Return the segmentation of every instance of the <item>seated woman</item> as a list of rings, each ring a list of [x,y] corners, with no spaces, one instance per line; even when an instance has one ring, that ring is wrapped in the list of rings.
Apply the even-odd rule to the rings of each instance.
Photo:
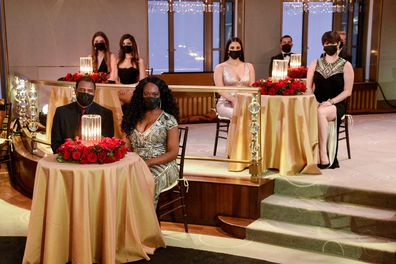
[[[338,56],[339,48],[341,39],[338,33],[329,31],[324,33],[322,37],[322,42],[326,56],[312,62],[308,70],[307,77],[307,91],[314,92],[318,105],[318,119],[319,141],[319,147],[320,161],[319,168],[336,168],[340,166],[337,159],[338,139],[338,135],[339,125],[342,117],[345,113],[347,107],[346,100],[352,93],[354,77],[354,72],[351,63],[343,59]],[[336,133],[334,133],[334,138],[328,138],[328,123],[336,120]],[[335,146],[334,151],[328,150],[328,142],[332,142]]]
[[[112,53],[110,51],[109,41],[107,37],[103,32],[99,31],[94,34],[91,42],[92,44],[92,48],[91,52],[93,71],[96,72],[101,72],[108,73],[109,77],[108,80],[113,83],[116,79],[116,65],[117,61],[116,56]]]
[[[121,38],[119,44],[119,56],[117,66],[117,82],[123,84],[131,84],[136,83],[144,78],[145,78],[145,67],[143,59],[139,58],[138,48],[135,39],[132,35],[128,34],[124,34]]]
[[[247,87],[251,85],[255,80],[255,72],[252,64],[244,62],[244,52],[241,40],[235,37],[226,42],[224,61],[223,63],[217,65],[214,72],[214,81],[216,86],[224,86]],[[228,93],[220,93],[221,96],[217,102],[216,109],[219,116],[231,118],[233,113],[233,108],[236,102],[236,98],[234,94]]]
[[[133,150],[143,159],[149,167],[155,179],[155,188],[154,205],[156,207],[161,190],[165,189],[178,180],[178,166],[176,162],[179,146],[177,117],[178,119],[179,110],[175,100],[172,95],[170,90],[164,81],[156,77],[147,77],[139,82],[133,94],[131,101],[128,105],[122,121],[122,129],[127,135]]]
[[[126,84],[132,84],[136,83],[144,78],[146,73],[143,59],[139,58],[138,48],[135,39],[132,35],[128,34],[124,34],[121,38],[119,42],[119,55],[116,72],[117,72],[117,83]],[[130,102],[132,96],[132,92],[119,91],[119,97],[122,107],[124,113],[126,105]]]

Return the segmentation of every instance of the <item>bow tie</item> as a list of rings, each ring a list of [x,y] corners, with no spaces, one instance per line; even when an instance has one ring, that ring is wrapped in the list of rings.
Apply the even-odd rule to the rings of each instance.
[[[292,54],[290,53],[284,53],[283,55],[284,57],[289,56]]]

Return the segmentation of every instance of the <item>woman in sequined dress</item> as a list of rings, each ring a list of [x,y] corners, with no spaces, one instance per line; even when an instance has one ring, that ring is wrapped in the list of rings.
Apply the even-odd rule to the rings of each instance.
[[[225,51],[224,62],[216,66],[214,73],[214,81],[216,86],[223,86],[246,87],[250,86],[255,80],[255,72],[252,64],[244,62],[244,52],[242,43],[239,38],[232,38],[226,43]],[[221,93],[217,103],[216,108],[218,115],[222,117],[231,118],[233,113],[233,108],[236,102],[235,94],[231,93]]]
[[[127,135],[132,147],[133,152],[137,153],[147,164],[154,177],[155,183],[154,205],[157,205],[159,195],[162,190],[172,185],[178,178],[178,166],[176,162],[179,147],[178,128],[177,118],[178,120],[179,110],[170,90],[165,82],[157,77],[152,76],[144,79],[139,82],[133,94],[131,101],[127,106],[122,122],[122,129]]]

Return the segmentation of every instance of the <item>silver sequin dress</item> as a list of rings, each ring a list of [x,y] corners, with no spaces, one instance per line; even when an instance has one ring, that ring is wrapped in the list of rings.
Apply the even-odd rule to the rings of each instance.
[[[250,70],[248,64],[249,63],[244,63],[244,71],[243,76],[239,79],[226,63],[225,65],[224,63],[223,72],[223,80],[224,86],[243,87],[249,87],[250,83]],[[219,115],[223,117],[230,118],[232,117],[233,109],[232,103],[225,98],[224,97],[220,97],[218,101],[216,106],[216,110]]]
[[[178,126],[176,119],[171,115],[163,111],[154,123],[147,130],[142,133],[135,129],[132,132],[129,137],[134,152],[138,154],[142,159],[147,160],[161,155],[166,152],[167,144],[167,136],[168,130]],[[167,164],[156,165],[150,166],[150,171],[152,172],[155,182],[154,206],[156,207],[160,192],[174,183],[178,178],[179,169],[175,159]]]

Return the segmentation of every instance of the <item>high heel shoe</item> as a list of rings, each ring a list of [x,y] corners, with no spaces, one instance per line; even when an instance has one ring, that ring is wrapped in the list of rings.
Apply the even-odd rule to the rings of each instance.
[[[319,169],[325,169],[329,168],[330,164],[328,163],[326,164],[319,164],[317,165]]]

